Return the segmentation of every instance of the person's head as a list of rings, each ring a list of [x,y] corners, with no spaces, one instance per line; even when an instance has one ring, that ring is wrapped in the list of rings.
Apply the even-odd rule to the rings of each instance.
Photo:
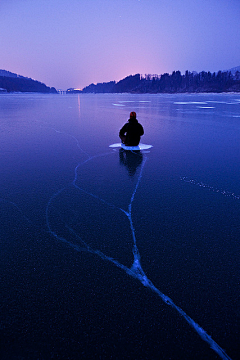
[[[136,112],[131,112],[130,115],[130,119],[133,119],[131,120],[136,119]]]

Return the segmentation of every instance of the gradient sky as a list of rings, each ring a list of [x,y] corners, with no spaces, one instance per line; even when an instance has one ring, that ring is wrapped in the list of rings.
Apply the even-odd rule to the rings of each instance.
[[[240,0],[0,0],[0,69],[6,70],[44,82],[47,86],[53,86],[58,89],[81,88],[93,83],[115,80],[117,81],[131,74],[159,74],[180,70],[183,74],[185,70],[196,71],[215,71],[228,69],[240,65]]]

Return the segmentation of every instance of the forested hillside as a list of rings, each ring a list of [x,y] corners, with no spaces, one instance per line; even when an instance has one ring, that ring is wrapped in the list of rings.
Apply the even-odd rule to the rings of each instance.
[[[105,83],[92,84],[84,88],[81,92],[86,93],[120,93],[124,92],[135,93],[174,93],[197,92],[240,92],[240,72],[236,71],[233,75],[231,71],[229,71],[213,73],[203,71],[199,73],[186,71],[183,76],[180,71],[174,71],[171,75],[167,73],[160,75],[148,75],[142,76],[139,74],[129,76],[117,82],[113,81]]]
[[[56,89],[52,87],[51,88],[42,83],[38,81],[9,72],[4,70],[0,70],[0,86],[1,92],[5,91],[6,92],[31,92],[52,93],[57,93]]]

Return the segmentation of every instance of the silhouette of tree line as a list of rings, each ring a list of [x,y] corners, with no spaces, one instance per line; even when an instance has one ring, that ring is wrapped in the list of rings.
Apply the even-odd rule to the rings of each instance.
[[[51,88],[40,82],[32,79],[30,78],[19,76],[15,74],[9,73],[13,75],[3,76],[2,77],[0,73],[0,89],[4,89],[8,92],[32,92],[51,93],[57,93],[56,89],[52,87]],[[15,75],[17,76],[12,76]]]
[[[75,92],[90,93],[121,93],[125,92],[132,93],[171,93],[200,92],[240,92],[240,72],[238,71],[234,74],[229,71],[219,71],[216,73],[207,72],[203,71],[199,73],[195,72],[186,71],[183,76],[180,71],[173,71],[171,75],[167,73],[160,75],[155,75],[145,74],[144,76],[139,74],[128,76],[118,82],[113,81],[105,83],[91,84],[80,91],[74,91]],[[70,88],[67,92],[72,92]]]

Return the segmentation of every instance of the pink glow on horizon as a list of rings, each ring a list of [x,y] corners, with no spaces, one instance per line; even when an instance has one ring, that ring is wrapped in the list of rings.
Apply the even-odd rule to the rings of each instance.
[[[131,74],[160,74],[176,70],[205,71],[215,71],[228,69],[240,65],[240,47],[236,45],[240,42],[239,16],[240,12],[240,2],[236,0],[203,0],[199,1],[185,0],[152,0],[148,1],[144,0],[100,0],[70,0],[40,0],[36,2],[28,0],[21,1],[15,0],[1,0],[0,5],[0,54],[0,68],[39,80],[50,86],[65,89],[70,87],[81,88],[91,83],[104,82],[121,79]]]

